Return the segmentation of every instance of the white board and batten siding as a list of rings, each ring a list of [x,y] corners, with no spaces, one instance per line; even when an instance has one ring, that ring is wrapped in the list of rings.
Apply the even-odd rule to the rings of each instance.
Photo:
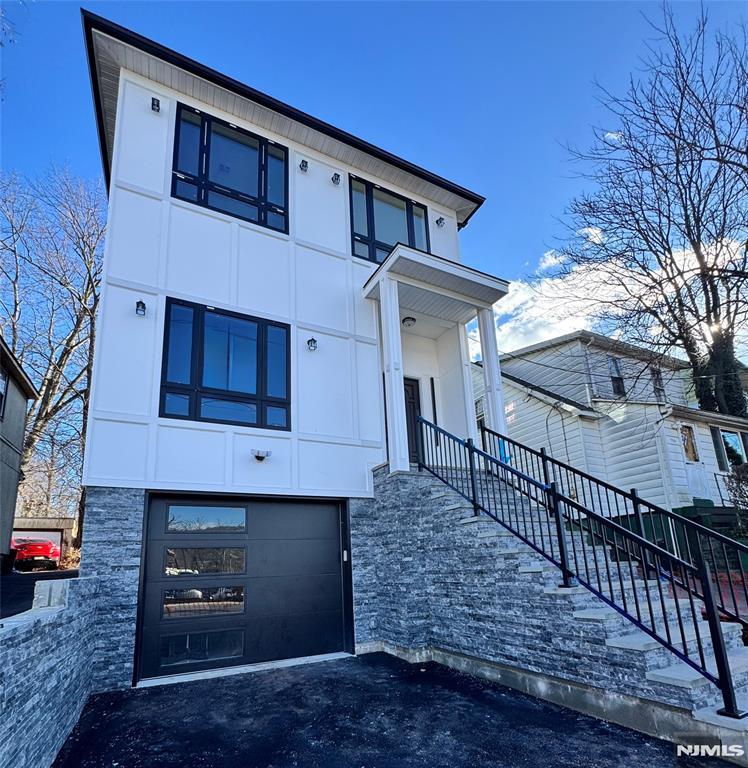
[[[329,496],[370,495],[371,467],[385,460],[384,423],[378,321],[375,303],[361,298],[361,287],[377,266],[352,256],[350,242],[348,173],[357,171],[317,153],[124,70],[121,75],[109,205],[109,222],[84,479],[87,485]],[[171,297],[288,323],[291,327],[291,432],[165,419],[158,416],[166,297]],[[281,234],[170,197],[176,102],[183,102],[289,147],[289,235]],[[428,207],[432,252],[459,262],[456,214],[420,199]],[[252,449],[272,451],[272,456],[261,464],[252,458]],[[146,317],[135,316],[135,303],[146,301]],[[307,350],[307,339],[313,336],[318,342],[317,352]],[[161,100],[160,113],[151,111],[152,96]],[[308,173],[299,171],[300,159],[309,160]],[[334,172],[342,175],[339,187],[330,182]],[[442,228],[433,224],[438,217],[446,219]]]

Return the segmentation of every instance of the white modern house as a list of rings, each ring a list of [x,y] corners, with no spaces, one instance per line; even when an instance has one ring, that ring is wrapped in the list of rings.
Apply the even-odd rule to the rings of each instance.
[[[744,463],[748,452],[748,420],[700,410],[692,399],[687,363],[671,357],[656,357],[643,349],[588,331],[580,331],[551,339],[501,356],[507,431],[508,436],[532,447],[545,447],[549,455],[624,489],[636,488],[640,495],[667,509],[675,510],[697,506],[731,506],[724,480],[734,466]],[[474,365],[478,418],[482,412],[482,370]]]
[[[134,662],[136,679],[210,667],[353,649],[347,500],[373,497],[372,469],[388,460],[391,472],[407,471],[416,459],[415,419],[420,414],[456,434],[477,437],[465,325],[476,318],[489,336],[485,367],[489,419],[501,414],[498,358],[494,342],[493,305],[507,292],[507,283],[461,263],[459,233],[482,203],[483,197],[102,19],[85,14],[85,27],[102,157],[109,188],[109,220],[84,477],[88,493],[83,572],[118,567],[117,599],[129,607],[111,664],[129,680]],[[111,543],[129,533],[128,563],[111,562]],[[260,561],[248,561],[247,547],[262,550]],[[199,612],[189,601],[199,592],[204,599]],[[133,607],[138,606],[137,649]]]
[[[7,706],[0,718],[0,766],[50,766],[90,694],[381,651],[418,664],[431,660],[659,737],[690,744],[695,736],[748,746],[748,730],[738,698],[748,695],[748,655],[741,638],[748,623],[747,546],[670,512],[707,488],[712,467],[705,464],[711,434],[729,457],[745,448],[739,424],[688,408],[676,360],[644,375],[637,351],[587,335],[561,342],[562,364],[552,343],[499,361],[493,307],[507,293],[507,282],[462,263],[458,234],[484,201],[481,196],[85,10],[83,21],[102,159],[109,190],[109,217],[84,469],[85,507],[80,577],[37,586],[35,609],[0,625],[0,651]],[[679,449],[693,451],[664,489],[660,457]],[[466,328],[477,320],[483,344],[481,368],[470,360]],[[625,514],[626,528],[596,505],[601,496]],[[479,423],[505,437],[481,450]],[[475,375],[481,380],[478,410],[472,389]],[[673,534],[657,535],[656,518]]]

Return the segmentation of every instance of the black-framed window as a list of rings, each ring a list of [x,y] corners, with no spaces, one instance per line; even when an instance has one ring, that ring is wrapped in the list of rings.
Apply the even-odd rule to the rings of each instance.
[[[613,395],[618,398],[619,397],[626,397],[626,391],[625,384],[621,369],[620,362],[618,359],[612,356],[608,356],[607,360]]]
[[[430,245],[427,207],[360,178],[350,175],[350,198],[352,245],[353,254],[362,258],[381,263],[399,241],[419,250],[430,252]]]
[[[654,395],[657,402],[662,403],[667,402],[667,395],[661,370],[655,367],[651,367],[650,370]]]
[[[7,372],[0,368],[0,420],[2,420],[4,416],[6,397],[7,399],[8,377]]]
[[[177,109],[172,185],[172,196],[282,232],[288,233],[288,150],[283,146],[180,103]]]
[[[224,423],[289,431],[291,425],[290,402],[290,327],[284,324],[173,299],[167,299],[162,376],[160,415],[164,417]]]

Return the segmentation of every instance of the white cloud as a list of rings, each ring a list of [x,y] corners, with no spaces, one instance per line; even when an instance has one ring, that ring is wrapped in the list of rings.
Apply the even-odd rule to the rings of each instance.
[[[603,241],[603,234],[601,229],[597,227],[591,226],[580,229],[577,234],[585,238],[588,242],[600,245]]]
[[[563,256],[556,251],[552,249],[545,252],[541,258],[538,267],[537,272],[543,272],[561,264],[563,261]]]

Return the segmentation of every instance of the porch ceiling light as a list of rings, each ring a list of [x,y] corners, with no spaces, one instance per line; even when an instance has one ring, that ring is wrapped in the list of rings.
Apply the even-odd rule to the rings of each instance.
[[[407,328],[413,327],[416,323],[416,319],[414,317],[410,316],[406,316],[401,321],[403,326]]]
[[[318,343],[316,339],[312,337],[307,340],[307,346],[309,351],[316,351],[318,347]]]

